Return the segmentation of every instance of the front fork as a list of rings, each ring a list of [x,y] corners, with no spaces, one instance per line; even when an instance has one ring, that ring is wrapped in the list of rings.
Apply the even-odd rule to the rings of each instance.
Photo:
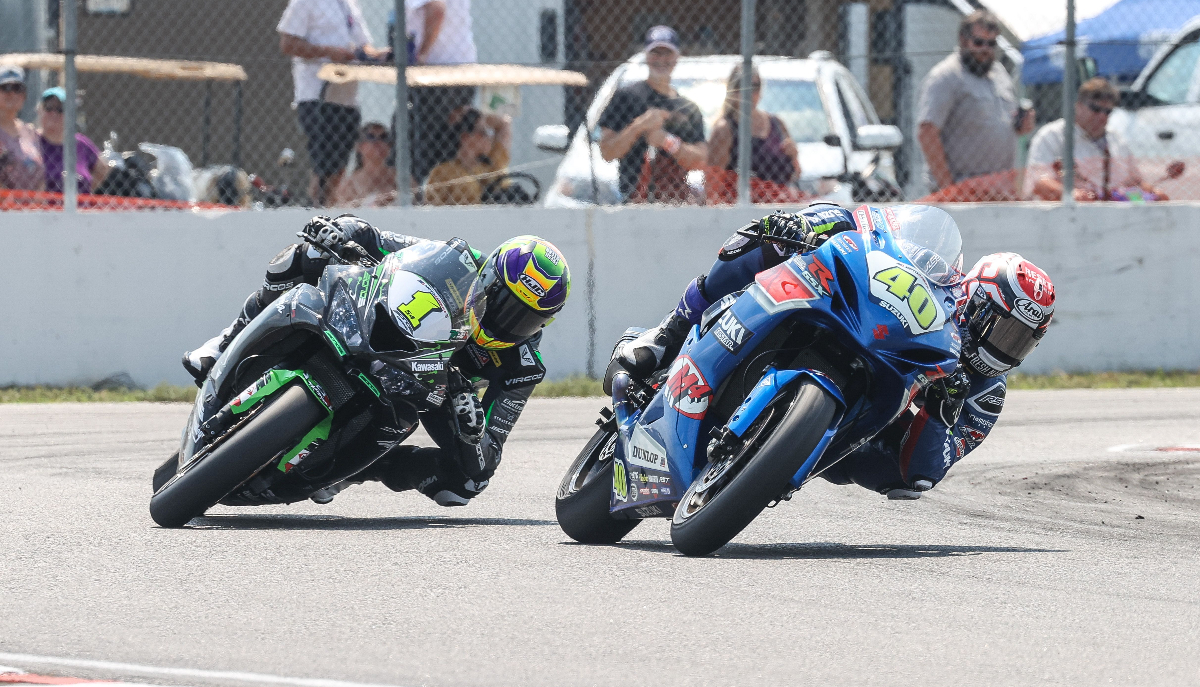
[[[809,369],[793,370],[779,370],[770,366],[761,379],[734,413],[726,427],[714,432],[719,443],[738,442],[769,406],[794,383],[802,378],[806,378],[818,385],[836,401],[838,408],[821,440],[789,482],[793,491],[801,486],[814,468],[835,435],[847,406],[841,391],[828,376],[818,371]]]

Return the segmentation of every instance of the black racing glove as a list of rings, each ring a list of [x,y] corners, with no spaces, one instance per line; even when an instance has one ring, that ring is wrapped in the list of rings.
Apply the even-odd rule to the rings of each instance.
[[[809,218],[799,213],[786,213],[777,211],[759,220],[754,226],[766,236],[772,236],[803,242],[803,247],[788,246],[793,250],[804,252],[814,250],[824,243],[828,236],[814,231]]]
[[[924,408],[929,415],[936,417],[948,427],[953,427],[959,418],[970,387],[970,380],[965,370],[960,368],[948,376],[932,383],[925,391],[925,403]]]

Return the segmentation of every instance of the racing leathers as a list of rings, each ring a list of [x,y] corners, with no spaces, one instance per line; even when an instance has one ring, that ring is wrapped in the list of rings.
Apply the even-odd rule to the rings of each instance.
[[[500,462],[503,445],[537,383],[543,380],[545,371],[538,348],[541,332],[512,348],[488,351],[469,342],[449,360],[469,382],[488,384],[481,401],[469,389],[451,395],[439,409],[420,413],[420,423],[438,446],[430,449],[400,444],[412,432],[386,418],[375,421],[339,450],[358,455],[353,461],[365,464],[377,456],[381,458],[347,481],[313,494],[313,501],[327,502],[346,485],[376,479],[395,491],[417,489],[443,506],[463,505],[484,489]],[[313,246],[316,237],[288,246],[270,261],[262,287],[248,297],[238,318],[217,337],[185,356],[184,366],[201,381],[218,356],[247,324],[282,294],[300,283],[316,284],[329,261],[329,255]],[[425,240],[377,229],[359,218],[344,217],[334,220],[345,232],[345,240],[356,243],[376,260]],[[481,255],[472,249],[478,263]]]
[[[1007,376],[987,377],[963,366],[948,379],[933,381],[913,399],[913,405],[876,436],[820,475],[837,485],[854,483],[897,499],[917,498],[943,478],[949,468],[981,443],[995,424],[1004,402]],[[758,273],[782,263],[797,252],[814,250],[836,233],[857,230],[852,212],[831,203],[816,203],[794,214],[775,213],[749,226],[768,235],[789,239],[795,244],[788,246],[735,234],[723,244],[711,269],[689,283],[675,310],[658,326],[617,351],[615,360],[632,372],[644,374],[668,364],[674,358],[692,326],[699,324],[704,311],[714,302],[751,284]]]

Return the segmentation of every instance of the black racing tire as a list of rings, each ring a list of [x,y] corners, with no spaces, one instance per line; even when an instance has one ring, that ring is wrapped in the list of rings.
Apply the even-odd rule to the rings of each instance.
[[[152,482],[152,493],[157,491],[171,479],[176,474],[178,467],[178,463],[179,451],[177,450],[161,465],[155,469]]]
[[[291,448],[327,415],[326,409],[312,397],[303,385],[296,384],[284,390],[243,427],[210,454],[185,471],[174,476],[152,496],[150,507],[151,518],[159,525],[166,528],[182,527],[194,518],[199,516],[239,486],[280,453]]]
[[[617,519],[612,517],[609,510],[615,462],[613,454],[617,434],[615,430],[601,428],[586,445],[571,465],[560,484],[555,505],[557,520],[564,533],[576,541],[587,544],[611,544],[619,541],[642,521],[638,519]]]
[[[771,429],[771,419],[764,419],[766,431],[752,437],[735,465],[740,463],[742,468],[724,483],[714,479],[715,493],[701,492],[706,476],[718,467],[710,463],[684,494],[674,514],[671,527],[672,544],[682,553],[689,556],[702,556],[716,551],[735,537],[773,500],[784,494],[791,479],[818,445],[829,427],[837,406],[833,398],[821,387],[810,381],[803,381],[784,416]]]

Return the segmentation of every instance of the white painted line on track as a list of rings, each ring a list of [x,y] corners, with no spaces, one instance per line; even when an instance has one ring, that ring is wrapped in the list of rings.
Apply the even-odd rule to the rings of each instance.
[[[1107,448],[1107,452],[1131,452],[1154,453],[1195,452],[1200,452],[1200,445],[1193,444],[1189,444],[1165,446],[1156,446],[1138,443],[1133,444],[1125,444],[1115,445]]]
[[[36,664],[112,671],[128,673],[185,678],[189,677],[210,680],[224,680],[261,684],[284,685],[293,685],[299,687],[399,687],[394,685],[345,681],[328,679],[291,677],[239,671],[225,671],[138,665],[138,664],[0,652],[0,660],[17,664]],[[100,687],[111,687],[107,684]]]

